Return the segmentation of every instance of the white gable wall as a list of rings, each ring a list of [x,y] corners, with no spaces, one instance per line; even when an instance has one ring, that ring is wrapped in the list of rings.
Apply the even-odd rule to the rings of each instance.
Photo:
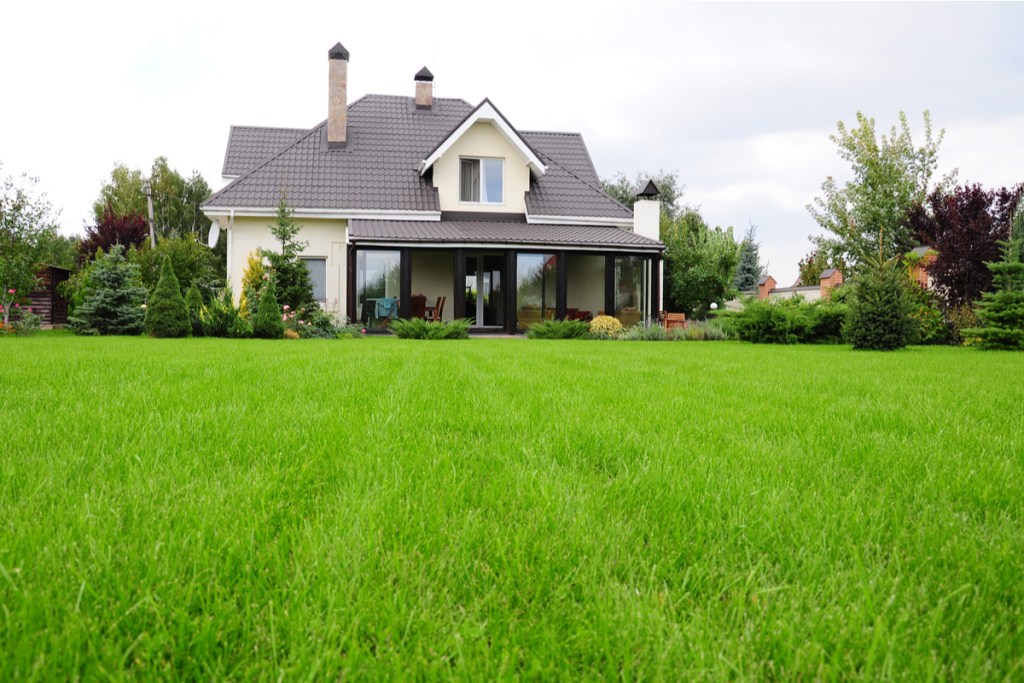
[[[433,165],[433,183],[438,191],[441,211],[463,211],[509,213],[526,213],[525,194],[529,189],[530,172],[527,160],[491,123],[479,122],[469,128]],[[460,180],[459,175],[459,161],[460,157],[489,158],[504,158],[504,200],[503,204],[469,203],[459,201]]]

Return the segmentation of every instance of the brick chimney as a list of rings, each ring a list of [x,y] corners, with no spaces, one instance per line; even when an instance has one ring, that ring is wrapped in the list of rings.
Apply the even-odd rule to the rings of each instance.
[[[820,291],[820,295],[822,299],[826,299],[830,298],[831,291],[840,285],[844,283],[844,277],[841,271],[833,267],[822,272],[819,279]]]
[[[425,66],[414,75],[415,87],[415,103],[417,109],[431,109],[433,100],[432,93],[432,82],[434,78],[433,74]]]
[[[329,104],[327,134],[328,143],[329,147],[341,147],[345,145],[347,138],[347,67],[349,56],[348,50],[339,42],[329,50]]]
[[[767,299],[772,291],[777,287],[777,281],[772,276],[768,275],[759,279],[758,284],[758,299],[763,300]]]

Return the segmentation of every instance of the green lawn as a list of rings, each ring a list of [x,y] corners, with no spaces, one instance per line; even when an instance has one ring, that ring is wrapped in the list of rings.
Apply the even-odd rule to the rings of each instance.
[[[0,341],[0,680],[89,678],[334,679],[341,677],[772,679],[889,678],[1021,679],[1024,670],[1024,355],[936,347],[881,354],[826,347],[762,347],[732,343],[633,343],[496,340],[409,343],[390,338],[287,342],[40,337]]]

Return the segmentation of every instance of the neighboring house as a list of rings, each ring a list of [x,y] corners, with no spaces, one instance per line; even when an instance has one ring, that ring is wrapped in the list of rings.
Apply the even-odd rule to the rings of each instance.
[[[932,278],[927,269],[936,261],[938,253],[933,248],[926,246],[919,246],[909,252],[907,260],[910,264],[910,268],[909,272],[910,278],[924,289],[932,289]]]
[[[397,303],[396,316],[410,317],[413,297],[432,305],[438,297],[446,297],[443,319],[470,318],[478,329],[515,332],[542,318],[585,318],[607,311],[627,325],[655,317],[661,308],[662,243],[658,241],[659,203],[653,183],[640,194],[634,213],[604,193],[582,137],[575,133],[519,131],[486,99],[474,106],[460,99],[433,97],[433,75],[425,68],[414,76],[415,96],[367,95],[351,103],[347,101],[348,52],[340,43],[329,51],[328,120],[308,129],[232,127],[222,174],[232,181],[203,204],[205,214],[227,230],[227,273],[237,301],[246,260],[254,250],[278,246],[269,229],[282,195],[303,227],[297,239],[309,242],[304,254],[318,299],[355,321],[377,328],[386,322],[387,307]]]
[[[830,291],[844,284],[844,278],[841,270],[830,268],[823,271],[819,277],[818,285],[803,286],[798,283],[791,287],[779,288],[775,279],[770,275],[760,278],[758,282],[757,297],[762,300],[767,299],[775,299],[792,298],[796,296],[801,296],[808,302],[830,297]]]

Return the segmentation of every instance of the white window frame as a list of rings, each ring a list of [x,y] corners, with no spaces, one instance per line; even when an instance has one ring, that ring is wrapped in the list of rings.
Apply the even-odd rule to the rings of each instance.
[[[459,204],[491,206],[503,206],[505,203],[504,199],[505,195],[505,158],[501,157],[459,156],[459,163],[458,182]],[[494,202],[481,200],[477,201],[463,200],[461,192],[462,186],[462,160],[475,160],[479,162],[480,172],[480,196],[483,197],[486,193],[486,169],[485,160],[496,160],[501,162],[501,173],[502,177],[501,194],[501,200]]]

